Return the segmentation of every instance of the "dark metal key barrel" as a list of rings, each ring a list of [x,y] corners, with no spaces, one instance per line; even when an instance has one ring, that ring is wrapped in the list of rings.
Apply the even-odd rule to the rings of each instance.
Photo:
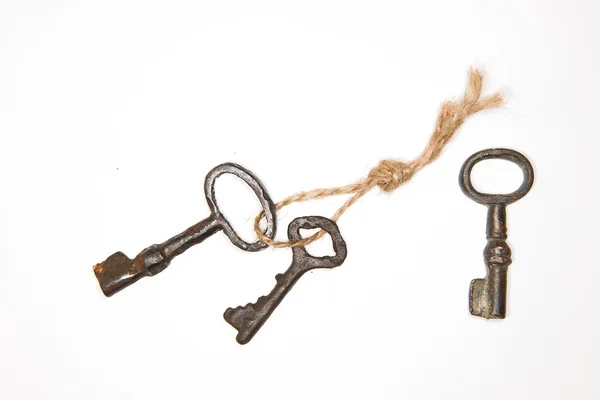
[[[266,236],[273,238],[276,232],[275,206],[262,184],[250,171],[236,164],[226,163],[213,168],[207,175],[205,181],[205,196],[211,213],[210,216],[163,243],[150,246],[142,251],[132,260],[121,252],[113,254],[103,262],[95,265],[93,269],[102,290],[106,296],[111,296],[121,290],[134,283],[143,277],[156,275],[165,269],[173,258],[182,253],[189,248],[204,241],[208,237],[221,230],[227,235],[233,244],[245,251],[256,251],[264,249],[268,246],[260,241],[249,243],[242,240],[218,208],[215,196],[215,181],[219,176],[229,173],[238,177],[247,183],[257,196],[266,216]]]

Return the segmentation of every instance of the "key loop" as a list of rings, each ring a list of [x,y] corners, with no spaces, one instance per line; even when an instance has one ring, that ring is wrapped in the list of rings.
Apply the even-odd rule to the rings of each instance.
[[[328,233],[331,237],[335,254],[334,256],[326,256],[316,257],[309,254],[304,246],[292,247],[294,261],[301,261],[303,264],[312,268],[334,268],[342,264],[347,255],[347,247],[336,223],[327,218],[318,216],[310,216],[308,217],[298,217],[291,222],[288,227],[288,237],[290,241],[297,241],[301,240],[300,229],[315,229],[319,228],[323,231]]]
[[[223,174],[232,174],[241,179],[251,188],[257,197],[264,211],[266,218],[266,227],[264,234],[270,239],[274,238],[276,231],[275,205],[268,194],[265,188],[252,172],[237,164],[233,163],[224,163],[214,168],[207,174],[204,187],[206,199],[210,210],[215,219],[220,225],[223,231],[228,237],[234,245],[243,250],[253,252],[264,249],[268,246],[263,241],[258,240],[253,243],[249,243],[243,240],[235,231],[229,222],[222,213],[219,208],[216,200],[214,187],[216,179]]]
[[[464,163],[461,169],[459,177],[459,183],[462,190],[468,197],[481,204],[488,205],[508,205],[518,200],[527,194],[533,185],[534,177],[533,167],[529,161],[523,154],[511,149],[501,148],[495,149],[486,149],[475,153],[468,158]],[[512,162],[521,168],[523,175],[523,181],[520,187],[514,192],[507,194],[489,194],[480,192],[475,189],[471,180],[471,173],[474,166],[479,162],[490,159],[501,159]]]

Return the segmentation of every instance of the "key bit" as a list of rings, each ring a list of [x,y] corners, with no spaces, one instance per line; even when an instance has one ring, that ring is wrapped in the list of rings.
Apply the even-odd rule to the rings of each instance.
[[[488,242],[484,250],[484,259],[487,270],[487,276],[482,279],[475,279],[471,282],[470,291],[470,311],[472,315],[490,319],[504,319],[506,315],[507,281],[508,268],[512,261],[511,256],[511,250],[507,243],[506,206],[518,200],[527,194],[533,185],[534,176],[533,167],[527,158],[522,154],[510,149],[487,149],[474,154],[466,160],[461,169],[459,183],[462,190],[468,197],[481,204],[488,206],[487,229],[487,235]],[[520,187],[514,192],[506,195],[481,193],[474,188],[471,179],[471,173],[474,166],[479,162],[488,159],[503,159],[517,164],[522,170],[524,179]]]
[[[335,256],[314,257],[310,255],[303,246],[292,248],[293,256],[291,266],[282,274],[276,275],[276,285],[268,295],[260,297],[254,304],[250,303],[243,307],[229,308],[224,313],[224,319],[238,331],[236,339],[239,344],[245,344],[249,342],[263,325],[283,299],[304,273],[310,270],[318,268],[334,268],[342,264],[346,257],[347,253],[346,243],[343,239],[335,222],[323,217],[299,217],[291,222],[288,228],[288,236],[291,241],[301,240],[299,230],[320,228],[328,232],[332,239]]]
[[[114,253],[103,262],[95,265],[93,269],[102,290],[106,296],[111,296],[142,278],[146,276],[153,276],[161,272],[168,266],[172,259],[194,245],[199,244],[215,233],[222,230],[234,245],[246,251],[258,251],[268,247],[265,243],[258,241],[251,243],[246,242],[239,237],[218,207],[216,200],[214,187],[216,179],[220,176],[227,173],[233,174],[247,183],[257,196],[261,205],[264,209],[267,223],[265,233],[270,238],[274,238],[276,230],[275,206],[262,184],[251,172],[236,164],[230,163],[225,163],[214,168],[207,174],[204,187],[205,195],[210,211],[210,216],[181,233],[161,244],[149,246],[141,252],[132,260],[121,252]]]

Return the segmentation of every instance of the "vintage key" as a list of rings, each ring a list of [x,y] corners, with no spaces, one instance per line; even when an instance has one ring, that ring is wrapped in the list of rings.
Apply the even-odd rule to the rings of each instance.
[[[268,246],[260,241],[248,243],[241,239],[219,209],[216,201],[214,185],[216,180],[220,175],[228,173],[235,175],[247,183],[257,196],[265,212],[266,218],[266,228],[265,233],[269,238],[273,238],[276,232],[275,207],[267,192],[258,179],[248,170],[236,164],[230,163],[225,163],[214,168],[207,174],[204,187],[206,199],[211,212],[210,216],[163,243],[158,245],[153,245],[145,249],[132,260],[121,252],[113,254],[103,262],[95,265],[93,269],[102,290],[106,296],[111,296],[145,276],[153,276],[164,270],[169,264],[172,259],[194,245],[202,242],[208,237],[221,230],[227,235],[233,244],[243,250],[252,252],[264,249]]]
[[[294,219],[288,227],[288,236],[291,241],[301,240],[300,229],[310,229],[319,228],[328,232],[332,239],[335,256],[314,257],[310,255],[303,246],[292,248],[293,256],[291,266],[282,274],[276,276],[276,284],[273,290],[266,296],[260,297],[256,303],[227,309],[224,314],[224,319],[238,331],[237,342],[242,345],[248,343],[254,336],[270,316],[286,295],[303,274],[310,270],[318,268],[334,268],[341,265],[345,259],[347,254],[346,244],[341,235],[335,222],[323,217],[311,216],[313,217],[302,217]]]
[[[470,311],[472,315],[490,319],[504,319],[506,314],[507,270],[512,261],[510,248],[506,242],[507,237],[506,216],[506,206],[518,200],[527,194],[532,186],[534,178],[533,166],[525,156],[513,150],[507,149],[487,149],[474,154],[466,160],[462,167],[459,178],[460,187],[466,195],[478,203],[488,206],[487,229],[487,235],[488,243],[484,250],[484,258],[487,269],[487,278],[472,280],[470,288]],[[471,181],[471,173],[474,165],[481,161],[490,159],[503,159],[517,164],[522,170],[524,179],[520,187],[514,192],[506,195],[481,193],[475,189]]]

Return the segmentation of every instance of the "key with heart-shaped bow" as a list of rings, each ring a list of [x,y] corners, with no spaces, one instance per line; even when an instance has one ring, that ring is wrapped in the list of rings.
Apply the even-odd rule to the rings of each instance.
[[[293,256],[291,266],[282,274],[276,276],[276,285],[268,295],[260,297],[256,303],[227,309],[224,314],[225,320],[239,331],[236,339],[239,344],[245,344],[249,342],[263,325],[283,299],[304,273],[317,268],[334,268],[341,265],[345,259],[347,254],[346,244],[341,235],[335,222],[323,217],[312,216],[297,218],[291,222],[288,228],[288,236],[291,241],[301,240],[300,229],[312,229],[319,228],[326,231],[331,237],[335,254],[331,256],[316,257],[309,254],[303,246],[292,248]]]

